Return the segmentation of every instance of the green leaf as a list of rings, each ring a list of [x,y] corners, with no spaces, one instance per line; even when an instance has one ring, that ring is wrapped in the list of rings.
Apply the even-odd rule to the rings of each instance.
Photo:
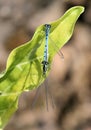
[[[45,42],[45,38],[44,25],[41,25],[41,26],[37,28],[33,37],[29,42],[13,50],[9,56],[7,63],[6,69],[4,73],[0,74],[0,129],[1,129],[6,125],[12,114],[16,111],[19,97],[22,92],[27,90],[31,90],[38,87],[45,79],[46,77],[43,76],[42,67],[41,63],[43,59],[44,47]],[[51,25],[50,34],[50,38],[55,42],[56,46],[58,46],[59,49],[69,40],[72,35],[74,28],[74,26],[77,20],[80,15],[84,10],[84,7],[80,6],[75,6],[67,11],[61,18],[54,22],[50,23]],[[49,44],[49,64],[51,64],[53,57],[57,51],[53,47],[50,39]],[[47,75],[48,75],[50,68],[49,66],[47,73]]]

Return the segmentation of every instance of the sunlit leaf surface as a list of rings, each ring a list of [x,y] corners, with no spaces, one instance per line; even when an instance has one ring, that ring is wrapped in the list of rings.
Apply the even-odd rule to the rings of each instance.
[[[44,25],[42,25],[38,27],[34,34],[33,38],[29,42],[24,44],[25,45],[20,46],[12,51],[8,58],[5,72],[1,74],[0,75],[0,129],[2,129],[6,124],[9,120],[12,114],[16,111],[19,97],[22,92],[27,90],[31,90],[38,87],[44,80],[45,78],[43,75],[42,69],[42,65],[41,63],[43,59],[44,50],[45,38],[45,30]],[[74,26],[77,20],[80,15],[84,10],[84,8],[80,6],[75,6],[67,11],[63,16],[56,21],[55,21],[49,24],[51,24],[50,34],[50,38],[54,41],[58,48],[59,49],[69,40],[72,35],[74,28]],[[50,39],[49,41],[49,64],[51,64],[54,54],[55,56],[56,50],[52,45]],[[46,74],[48,75],[50,68],[50,66]]]

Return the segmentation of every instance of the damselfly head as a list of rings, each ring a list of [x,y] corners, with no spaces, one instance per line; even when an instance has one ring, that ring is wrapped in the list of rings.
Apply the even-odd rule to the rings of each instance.
[[[44,65],[48,65],[50,63],[46,61],[42,61],[43,66]]]

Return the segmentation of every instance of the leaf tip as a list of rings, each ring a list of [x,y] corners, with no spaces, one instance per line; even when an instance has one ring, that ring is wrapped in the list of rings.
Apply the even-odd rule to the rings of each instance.
[[[82,14],[84,12],[85,8],[84,6],[76,6],[74,7],[78,9],[79,7],[79,10]]]

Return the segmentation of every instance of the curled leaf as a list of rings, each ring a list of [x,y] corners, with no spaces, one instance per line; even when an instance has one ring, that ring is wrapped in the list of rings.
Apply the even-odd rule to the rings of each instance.
[[[45,40],[45,36],[44,25],[42,25],[38,27],[31,41],[13,50],[9,56],[7,62],[6,71],[2,74],[0,76],[0,129],[2,129],[6,124],[10,118],[12,114],[16,111],[17,107],[18,99],[19,97],[22,92],[27,90],[31,90],[38,87],[44,80],[45,78],[43,75],[42,69],[42,65],[41,63],[43,59],[44,48]],[[74,26],[77,20],[81,13],[83,13],[84,9],[84,7],[80,6],[75,6],[67,11],[63,16],[56,21],[51,23],[50,22],[51,27],[50,32],[50,37],[55,43],[59,49],[69,40],[72,35],[74,28]],[[51,40],[49,42],[49,63],[51,64],[54,54],[55,56],[56,50],[56,49],[52,47]],[[49,67],[47,74],[48,74],[50,69]]]

